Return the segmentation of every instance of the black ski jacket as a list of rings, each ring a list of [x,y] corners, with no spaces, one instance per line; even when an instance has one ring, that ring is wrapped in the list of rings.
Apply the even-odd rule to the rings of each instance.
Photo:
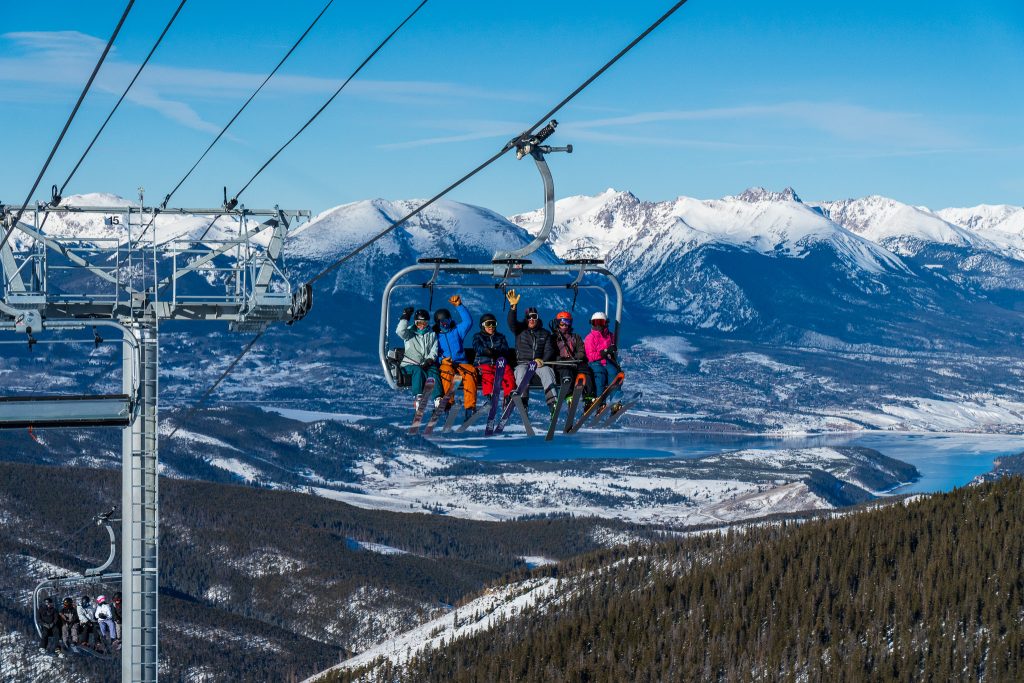
[[[558,354],[551,333],[543,327],[542,321],[538,320],[537,326],[531,330],[525,320],[521,322],[517,319],[516,310],[510,308],[507,315],[507,323],[509,328],[515,335],[515,349],[518,363],[525,363],[538,358],[546,362],[556,360]]]
[[[55,626],[58,620],[57,611],[54,606],[44,604],[38,608],[38,620],[41,627],[48,628]]]

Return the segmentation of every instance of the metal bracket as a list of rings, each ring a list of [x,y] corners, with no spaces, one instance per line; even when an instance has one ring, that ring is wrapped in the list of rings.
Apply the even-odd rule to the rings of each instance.
[[[527,137],[521,136],[508,144],[516,146],[517,158],[521,159],[528,154],[532,157],[541,176],[544,187],[544,219],[541,229],[533,241],[518,250],[494,253],[493,261],[499,261],[522,258],[534,252],[546,243],[553,227],[555,210],[553,178],[544,156],[552,152],[572,152],[572,146],[560,147],[552,147],[540,144],[555,132],[557,120],[552,120],[549,124],[532,136]]]

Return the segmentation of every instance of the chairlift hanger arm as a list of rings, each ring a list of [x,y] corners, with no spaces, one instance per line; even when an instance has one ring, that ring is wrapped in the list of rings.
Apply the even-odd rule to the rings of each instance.
[[[532,157],[541,176],[544,189],[544,218],[542,226],[533,241],[519,249],[506,252],[496,252],[494,256],[495,261],[522,258],[534,252],[546,243],[554,224],[555,207],[553,177],[545,158],[545,153],[560,151],[572,153],[572,146],[557,148],[540,144],[554,133],[558,121],[552,119],[548,125],[533,135],[519,137],[513,143],[517,150],[517,158],[521,159],[528,154]]]

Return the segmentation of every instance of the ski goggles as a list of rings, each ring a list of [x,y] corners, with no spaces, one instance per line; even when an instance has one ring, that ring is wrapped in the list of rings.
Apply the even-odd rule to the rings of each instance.
[[[429,321],[425,320],[416,320],[414,324],[418,327],[425,327],[427,326]]]
[[[564,319],[559,321],[558,325],[561,327],[570,327],[572,326],[572,322],[573,321]]]
[[[535,313],[531,313],[526,315],[526,319],[529,320],[538,320],[540,315]]]
[[[496,322],[494,321],[486,321],[482,323],[482,326],[486,328],[492,328],[496,327]]]
[[[595,320],[591,321],[592,326],[600,328],[605,327],[607,326],[607,322],[606,320],[598,319],[599,320]]]

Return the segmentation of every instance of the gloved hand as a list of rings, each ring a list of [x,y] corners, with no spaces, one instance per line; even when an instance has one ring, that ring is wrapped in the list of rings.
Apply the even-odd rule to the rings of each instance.
[[[521,296],[517,294],[515,290],[509,290],[506,294],[506,298],[513,309],[515,309],[520,300]]]
[[[427,358],[421,363],[421,367],[426,370],[432,367],[436,363],[435,359],[431,358]]]
[[[538,358],[536,359],[535,360],[537,369],[538,368],[540,368],[544,366],[544,362],[542,359]]]
[[[487,357],[494,359],[498,358],[501,354],[500,350],[494,349],[488,349],[485,353]]]
[[[451,305],[458,308],[462,303],[461,296],[458,294],[453,294],[448,300]]]
[[[609,356],[609,349],[605,348],[607,349],[602,349],[600,352],[600,356],[606,360]]]
[[[405,307],[403,311],[401,318],[405,320],[410,320],[414,312],[414,307]]]

